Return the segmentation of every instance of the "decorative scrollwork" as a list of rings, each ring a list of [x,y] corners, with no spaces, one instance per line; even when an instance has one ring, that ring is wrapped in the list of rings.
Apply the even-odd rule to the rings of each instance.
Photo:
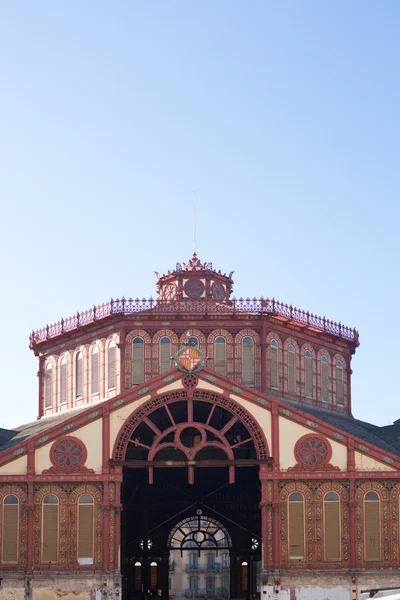
[[[85,444],[79,439],[71,436],[67,436],[56,441],[52,446],[50,450],[50,459],[53,465],[50,469],[43,470],[43,473],[63,472],[67,473],[80,472],[94,472],[85,467],[84,464],[87,458],[87,450]]]

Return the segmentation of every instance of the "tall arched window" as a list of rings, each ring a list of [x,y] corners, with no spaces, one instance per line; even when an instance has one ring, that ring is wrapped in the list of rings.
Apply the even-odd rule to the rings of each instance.
[[[322,356],[321,359],[321,397],[323,402],[328,402],[329,397],[328,396],[329,391],[328,388],[328,360],[326,356]]]
[[[272,339],[270,347],[270,368],[271,388],[278,389],[278,372],[279,374],[278,367],[278,342],[274,339]]]
[[[328,492],[324,498],[324,532],[325,554],[325,560],[340,560],[341,554],[341,539],[340,516],[340,500],[338,494],[334,492]]]
[[[44,384],[45,406],[46,408],[50,408],[52,405],[53,378],[52,364],[48,363],[45,370],[44,377],[45,379]]]
[[[191,336],[192,337],[189,337],[188,341],[190,344],[197,345],[198,347],[199,343],[198,338],[195,336]]]
[[[224,337],[220,336],[215,338],[214,347],[214,369],[215,371],[224,375],[226,374],[226,342]]]
[[[152,592],[156,591],[157,589],[157,584],[158,576],[157,578],[158,572],[158,566],[156,562],[152,561],[150,564],[150,588]]]
[[[241,589],[244,593],[248,591],[248,575],[249,577],[248,562],[244,560],[241,564]]]
[[[365,560],[370,561],[379,561],[381,552],[380,549],[380,502],[378,494],[371,491],[366,493],[364,500],[364,534],[365,556]]]
[[[78,562],[86,564],[93,564],[94,533],[94,502],[92,496],[88,494],[84,494],[79,498],[78,507]]]
[[[96,396],[99,392],[99,351],[97,346],[95,346],[92,351],[91,356],[91,394]]]
[[[306,397],[312,398],[313,394],[313,362],[312,355],[310,351],[306,351],[305,354],[305,393]]]
[[[19,507],[18,498],[14,495],[9,495],[5,497],[3,505],[3,521],[2,544],[2,559],[3,563],[18,563],[18,543]]]
[[[289,559],[304,559],[304,549],[305,545],[304,540],[304,499],[301,493],[297,492],[293,492],[289,497],[288,508],[289,541]]]
[[[335,375],[336,383],[336,396],[337,404],[343,406],[344,402],[344,395],[343,372],[343,365],[342,363],[339,359],[336,363],[336,371]]]
[[[134,584],[135,592],[142,592],[142,563],[138,561],[134,563]]]
[[[76,394],[76,398],[81,398],[83,394],[83,366],[82,353],[78,352],[76,356],[75,363],[75,372]]]
[[[296,358],[295,349],[293,345],[289,345],[288,350],[288,392],[292,393],[296,393]]]
[[[242,384],[249,386],[254,386],[254,342],[252,338],[248,336],[243,338],[242,345]]]
[[[111,342],[108,349],[108,390],[116,388],[116,349],[115,342]]]
[[[61,359],[60,370],[60,404],[64,406],[67,402],[67,362],[65,357]]]
[[[57,496],[51,495],[46,495],[43,501],[43,511],[42,534],[42,561],[47,562],[56,563],[58,560],[58,511],[59,509]]]
[[[134,337],[132,344],[132,385],[138,385],[144,381],[144,340],[140,337]]]
[[[171,341],[169,337],[165,336],[160,339],[160,373],[163,373],[167,371],[171,368]]]

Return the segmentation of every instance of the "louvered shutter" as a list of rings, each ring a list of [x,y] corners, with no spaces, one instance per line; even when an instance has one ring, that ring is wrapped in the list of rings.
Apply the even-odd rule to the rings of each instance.
[[[217,373],[226,374],[226,345],[225,341],[222,337],[220,342],[216,340],[214,347],[214,353],[215,351],[214,360],[214,369]]]
[[[83,372],[82,355],[78,354],[76,358],[76,397],[82,397],[83,384]]]
[[[343,368],[341,367],[336,366],[336,386],[337,404],[342,405],[344,404],[344,395],[343,374]]]
[[[305,359],[305,392],[307,397],[312,397],[313,395],[313,360],[311,356],[306,356]]]
[[[171,344],[169,338],[163,338],[160,343],[160,373],[163,373],[167,371],[171,368]]]
[[[375,501],[364,501],[365,511],[364,522],[365,530],[365,556],[366,560],[380,560],[380,519],[379,500]]]
[[[98,394],[99,392],[99,356],[98,352],[92,354],[91,369],[91,393],[94,394]]]
[[[60,403],[64,405],[67,401],[67,364],[63,363],[60,368]]]
[[[288,351],[288,391],[292,393],[296,393],[296,381],[295,356],[295,352],[293,351]]]
[[[249,386],[254,386],[254,370],[253,347],[253,340],[250,338],[244,338],[242,344],[242,384]]]
[[[52,504],[43,505],[43,514],[42,537],[43,535],[42,545],[43,549],[42,554],[42,558],[43,562],[52,562],[56,563],[58,559],[58,505]]]
[[[304,515],[303,502],[294,501],[289,501],[289,558],[296,559],[300,559],[304,558]]]
[[[339,501],[324,501],[325,512],[324,519],[325,559],[328,560],[340,560],[341,549],[340,536],[340,505]]]
[[[134,385],[138,385],[144,381],[144,346],[143,342],[141,343],[133,343],[132,348],[133,348],[132,355],[133,364],[132,367],[133,374],[132,383]]]
[[[278,348],[273,346],[271,346],[270,351],[270,367],[271,383],[271,387],[277,389],[278,387]]]
[[[108,389],[112,389],[116,387],[116,348],[111,346],[108,350]]]
[[[45,404],[46,408],[51,407],[52,405],[52,369],[50,368],[45,371]]]
[[[94,515],[94,509],[93,504],[79,504],[78,542],[78,558],[89,558],[93,559],[93,547],[94,525],[93,521]]]
[[[4,505],[3,520],[2,558],[3,562],[18,562],[18,504],[10,504]]]
[[[321,362],[321,388],[322,400],[327,401],[328,401],[328,363],[326,362]]]

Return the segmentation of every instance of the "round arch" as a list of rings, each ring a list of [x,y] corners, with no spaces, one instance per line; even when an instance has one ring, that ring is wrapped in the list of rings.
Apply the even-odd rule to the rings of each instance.
[[[201,513],[201,511],[197,511],[196,516],[188,517],[178,523],[171,531],[167,541],[167,549],[181,550],[223,549],[228,549],[232,547],[232,543],[230,535],[220,522],[215,519]]]

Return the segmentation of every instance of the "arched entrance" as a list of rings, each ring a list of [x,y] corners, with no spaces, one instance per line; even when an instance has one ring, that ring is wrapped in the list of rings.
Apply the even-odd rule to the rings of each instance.
[[[216,558],[211,569],[211,558],[200,559],[207,546],[191,548],[192,555],[200,553],[199,564],[205,569],[205,561],[210,561],[210,573],[203,573],[200,579],[188,579],[190,562],[184,567],[185,583],[180,586],[183,597],[199,600],[213,598],[223,600],[228,587],[230,598],[250,598],[257,593],[257,573],[260,569],[261,553],[261,528],[259,467],[268,462],[268,448],[263,434],[252,416],[237,403],[220,395],[195,389],[197,379],[192,375],[185,377],[186,389],[166,394],[144,404],[132,414],[123,427],[114,447],[114,463],[124,466],[122,491],[121,540],[121,564],[123,584],[123,600],[176,597],[175,583],[177,572],[170,569],[175,555],[189,552],[190,544],[198,544],[202,541],[215,545],[215,554],[227,550],[230,564],[223,567]],[[225,548],[219,547],[217,538],[210,537],[213,527],[228,543]],[[196,521],[198,528],[196,541],[193,528]],[[201,524],[207,522],[211,524],[208,531]],[[175,548],[180,536],[183,546]],[[225,575],[225,579],[212,577],[217,574]]]

